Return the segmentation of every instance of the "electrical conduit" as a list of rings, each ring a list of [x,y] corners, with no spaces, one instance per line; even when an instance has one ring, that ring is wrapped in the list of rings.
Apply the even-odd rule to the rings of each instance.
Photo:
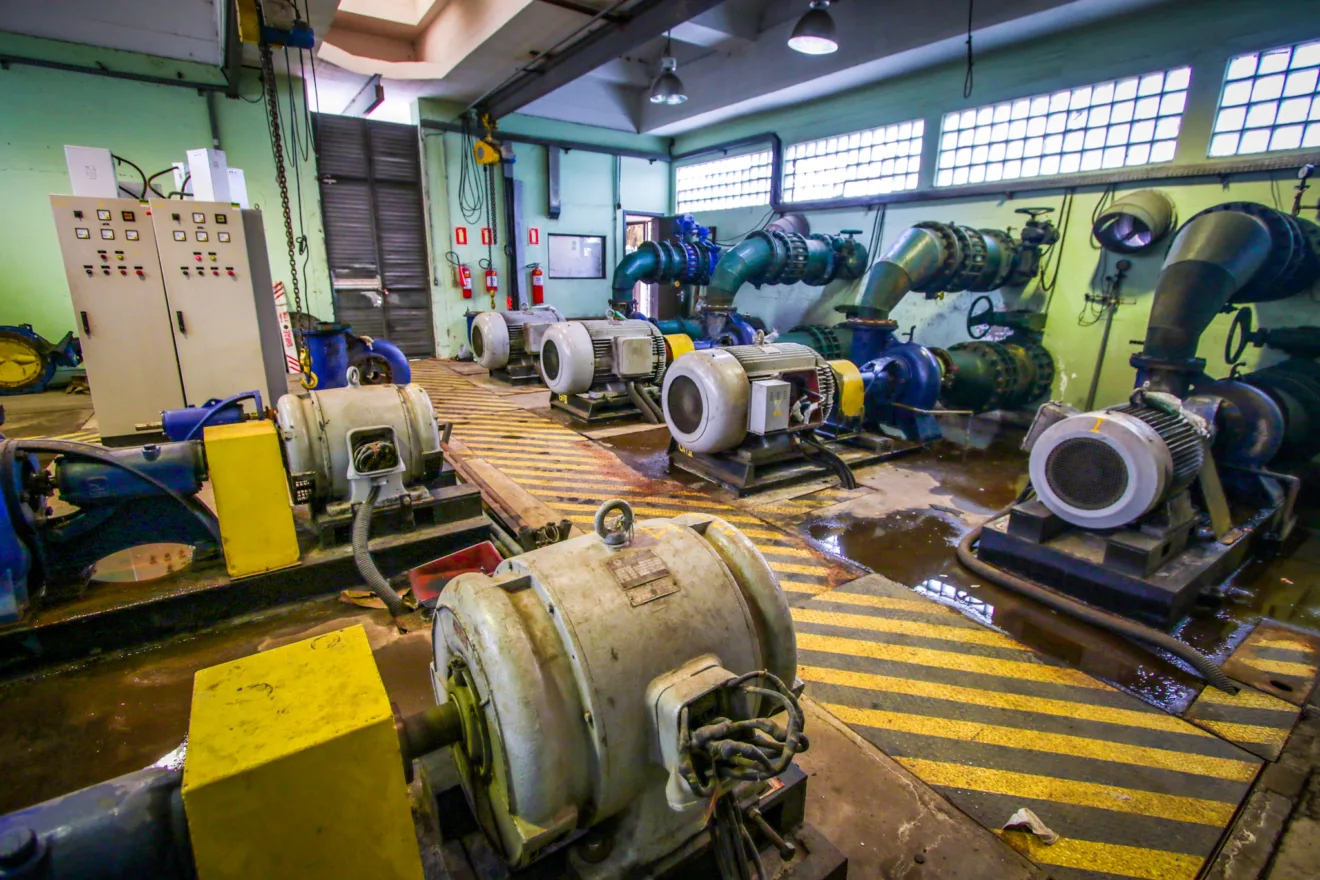
[[[369,551],[370,529],[371,516],[381,490],[381,484],[373,484],[365,501],[359,505],[354,517],[351,534],[352,551],[355,564],[368,588],[383,601],[392,618],[408,613],[408,609],[403,599],[393,588],[374,563]]]

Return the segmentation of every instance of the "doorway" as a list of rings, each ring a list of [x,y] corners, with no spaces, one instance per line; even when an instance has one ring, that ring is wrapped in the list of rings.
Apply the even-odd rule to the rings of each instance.
[[[320,113],[314,114],[320,194],[336,322],[352,325],[356,334],[389,339],[409,357],[430,357],[435,355],[430,279],[417,127]]]
[[[633,253],[646,241],[657,241],[659,237],[659,216],[639,213],[625,213],[625,254]],[[657,309],[658,285],[639,282],[634,287],[633,296],[635,308],[646,317],[657,317]]]

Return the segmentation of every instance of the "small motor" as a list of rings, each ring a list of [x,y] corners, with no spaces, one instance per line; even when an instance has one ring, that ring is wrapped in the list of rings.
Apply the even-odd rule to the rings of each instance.
[[[597,320],[556,323],[545,329],[539,349],[541,377],[552,392],[559,394],[581,394],[612,380],[628,380],[657,385],[663,378],[667,363],[665,340],[658,328],[646,320]]]
[[[470,343],[476,362],[490,371],[501,369],[520,357],[536,356],[539,351],[540,335],[548,325],[564,321],[564,316],[553,305],[541,308],[502,312],[483,312],[473,320]]]
[[[740,447],[749,432],[758,434],[811,429],[823,424],[834,408],[837,384],[835,372],[828,362],[807,346],[794,343],[771,344],[697,350],[678,357],[666,372],[662,395],[664,417],[674,439],[688,451],[700,453],[718,453]]]
[[[1145,405],[1129,404],[1114,408],[1066,416],[1041,432],[1031,448],[1029,469],[1031,482],[1042,503],[1054,514],[1075,525],[1095,529],[1118,528],[1151,512],[1156,506],[1190,486],[1202,468],[1206,444],[1197,428],[1186,417]]]

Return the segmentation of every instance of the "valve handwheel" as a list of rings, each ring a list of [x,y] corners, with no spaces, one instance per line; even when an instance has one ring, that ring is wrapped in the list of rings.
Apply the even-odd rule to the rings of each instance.
[[[1053,212],[1055,208],[1049,207],[1026,207],[1017,209],[1015,213],[1027,215],[1033,221],[1038,217]]]
[[[1225,362],[1229,365],[1235,365],[1241,358],[1249,342],[1253,341],[1253,315],[1251,307],[1243,307],[1236,312],[1226,339],[1224,353]]]
[[[992,320],[995,313],[994,303],[988,295],[981,295],[974,300],[967,314],[966,323],[966,331],[971,338],[977,340],[982,339],[987,336],[992,326]],[[985,308],[978,312],[978,307],[984,304]],[[979,333],[973,328],[982,328]]]

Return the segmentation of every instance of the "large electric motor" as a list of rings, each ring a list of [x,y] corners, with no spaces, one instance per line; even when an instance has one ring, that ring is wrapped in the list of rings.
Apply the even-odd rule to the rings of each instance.
[[[628,320],[576,321],[557,323],[545,328],[539,350],[541,377],[548,388],[556,394],[580,394],[615,380],[634,381],[646,384],[657,384],[662,380],[667,362],[665,340],[659,329],[646,320]]]
[[[749,432],[761,435],[816,428],[823,424],[835,407],[836,375],[828,362],[807,346],[794,343],[779,343],[692,351],[676,359],[666,374],[662,394],[664,417],[673,437],[688,452],[716,453],[738,448]]]
[[[1051,512],[1074,525],[1096,529],[1116,528],[1134,521],[1190,486],[1201,471],[1205,447],[1203,437],[1191,421],[1180,415],[1148,406],[1129,404],[1110,409],[1067,416],[1043,431],[1032,447],[1029,468],[1031,483],[1040,499]]]
[[[712,793],[735,790],[740,780],[774,777],[802,747],[801,716],[788,693],[796,676],[796,646],[790,611],[774,574],[750,540],[717,517],[695,514],[635,523],[626,504],[615,500],[596,513],[597,532],[507,559],[490,575],[469,572],[451,580],[438,600],[433,631],[434,687],[459,741],[453,753],[476,817],[512,867],[522,867],[577,832],[610,820],[585,868],[592,877],[620,877],[681,847],[704,828]],[[723,769],[704,758],[721,744],[694,745],[707,731],[741,756],[754,746],[775,757],[775,767],[729,757]],[[756,719],[789,708],[788,727]],[[705,726],[717,719],[726,723],[723,734]],[[613,509],[623,514],[620,523],[607,524]],[[749,739],[736,743],[741,726]]]
[[[332,503],[357,503],[365,501],[373,479],[386,481],[376,501],[379,505],[438,475],[443,463],[440,436],[431,401],[420,384],[340,388],[286,395],[277,403],[277,416],[296,503],[310,502],[318,510]]]
[[[481,313],[472,322],[470,342],[473,356],[480,365],[491,371],[507,368],[511,360],[535,356],[539,351],[540,335],[548,325],[564,321],[564,316],[552,305],[527,310]]]

